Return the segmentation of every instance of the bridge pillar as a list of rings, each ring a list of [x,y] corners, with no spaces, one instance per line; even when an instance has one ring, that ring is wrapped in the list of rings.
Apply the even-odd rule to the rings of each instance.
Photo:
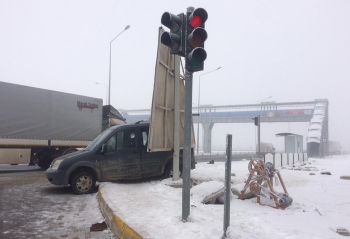
[[[202,123],[204,132],[203,143],[203,152],[206,153],[211,153],[211,142],[212,130],[214,123],[210,122],[204,122]]]

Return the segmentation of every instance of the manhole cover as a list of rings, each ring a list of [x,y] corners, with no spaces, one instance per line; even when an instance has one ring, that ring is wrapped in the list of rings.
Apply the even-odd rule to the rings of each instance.
[[[350,235],[349,231],[343,228],[338,228],[337,231],[337,233],[343,236],[350,236]]]

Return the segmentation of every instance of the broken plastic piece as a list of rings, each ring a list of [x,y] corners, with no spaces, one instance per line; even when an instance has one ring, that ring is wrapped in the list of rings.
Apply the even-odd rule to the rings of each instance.
[[[90,228],[90,232],[97,231],[102,231],[107,229],[107,224],[104,222],[100,223],[92,224],[92,226]]]

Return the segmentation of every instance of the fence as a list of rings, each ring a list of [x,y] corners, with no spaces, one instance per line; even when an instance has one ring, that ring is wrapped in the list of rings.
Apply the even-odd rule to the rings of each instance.
[[[276,169],[276,167],[280,167],[296,163],[297,162],[303,162],[308,161],[308,158],[307,153],[283,153],[279,153],[273,154],[269,153],[264,156],[264,163],[269,162],[273,163]]]

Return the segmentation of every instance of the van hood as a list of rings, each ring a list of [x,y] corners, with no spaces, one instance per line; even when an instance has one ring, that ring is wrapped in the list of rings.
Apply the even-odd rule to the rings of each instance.
[[[81,150],[82,151],[77,151],[72,153],[61,156],[55,159],[56,160],[60,159],[64,159],[64,160],[76,157],[78,155],[82,155],[90,152],[91,151],[87,151]]]

